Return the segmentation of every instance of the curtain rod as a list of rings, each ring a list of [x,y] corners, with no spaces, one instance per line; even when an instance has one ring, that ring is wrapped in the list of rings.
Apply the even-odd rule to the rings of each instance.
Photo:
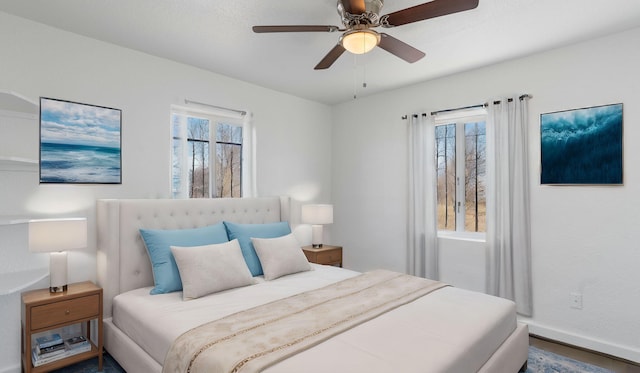
[[[436,115],[442,113],[455,111],[485,107],[489,106],[489,103],[482,103],[484,104],[480,104],[463,107],[458,108],[441,110],[432,112],[429,114],[433,115]],[[524,94],[520,96],[519,97],[520,102],[521,101],[526,98],[532,98],[532,95],[528,94]],[[501,100],[492,101],[494,105],[497,105],[501,103]],[[506,100],[508,101],[506,102],[512,102],[514,98],[510,98]]]
[[[431,112],[430,115],[435,115],[443,113],[450,112],[465,110],[469,109],[482,108],[488,106],[488,105],[489,104],[485,103],[484,104],[480,104],[462,107],[450,109],[447,109],[436,111]],[[497,103],[495,102],[494,102],[495,105]]]
[[[482,103],[484,104],[479,104],[451,109],[447,109],[436,111],[431,112],[430,115],[436,115],[442,113],[463,110],[485,107],[489,106],[489,103]],[[520,101],[526,98],[532,98],[533,96],[529,94],[524,94],[518,97]],[[501,103],[501,100],[492,101],[495,106],[496,105]],[[514,100],[510,97],[506,102],[511,102]],[[401,118],[404,120],[409,116],[405,115]],[[426,113],[422,113],[423,116],[426,116]],[[413,115],[417,118],[417,113]]]
[[[187,99],[185,99],[185,104],[194,104],[211,107],[212,108],[223,110],[234,112],[239,114],[242,116],[244,116],[248,113],[246,112],[247,111],[228,108],[223,107],[205,103],[200,102]]]

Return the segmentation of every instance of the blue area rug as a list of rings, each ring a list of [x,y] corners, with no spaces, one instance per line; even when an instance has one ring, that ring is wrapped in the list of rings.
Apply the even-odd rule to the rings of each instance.
[[[613,373],[612,371],[592,365],[584,363],[530,346],[529,348],[528,365],[527,373],[609,373]]]
[[[51,372],[54,373],[98,373],[98,358],[94,358],[66,367]],[[103,353],[103,370],[99,372],[110,373],[126,373],[124,369],[107,353]]]
[[[529,348],[528,367],[526,373],[613,373],[612,371],[584,363],[530,346]],[[97,373],[97,357],[96,358],[54,371],[56,373]],[[104,353],[103,373],[126,373],[109,354]]]

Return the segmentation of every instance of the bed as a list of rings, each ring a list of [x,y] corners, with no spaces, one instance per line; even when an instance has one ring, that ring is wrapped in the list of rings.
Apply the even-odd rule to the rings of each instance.
[[[269,224],[289,221],[289,199],[285,197],[264,198],[176,200],[146,200],[142,199],[102,200],[97,201],[98,283],[104,290],[104,347],[127,372],[162,372],[167,358],[185,333],[200,326],[222,321],[244,310],[270,305],[280,298],[289,299],[307,295],[306,291],[328,289],[366,276],[347,269],[311,264],[311,269],[268,280],[263,276],[254,277],[254,283],[185,301],[182,290],[150,296],[150,290],[154,288],[154,275],[148,254],[139,229],[175,230],[204,227],[224,221],[242,224]],[[264,373],[340,371],[344,372],[516,372],[525,370],[528,353],[528,331],[526,326],[517,322],[513,303],[506,300],[449,286],[440,286],[430,292],[335,333],[329,339],[310,342],[308,347],[267,364]]]

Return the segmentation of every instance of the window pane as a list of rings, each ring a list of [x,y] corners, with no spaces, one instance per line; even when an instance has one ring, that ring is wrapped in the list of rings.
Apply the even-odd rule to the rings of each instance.
[[[209,198],[209,141],[198,141],[189,139],[188,142],[188,156],[189,178],[189,198]]]
[[[175,139],[174,137],[173,141],[172,168],[172,192],[173,198],[178,198],[181,188],[181,178],[182,172],[180,158],[181,160],[181,143],[180,139]]]
[[[486,197],[485,193],[486,173],[486,131],[484,122],[465,123],[465,231],[478,232],[486,232]]]
[[[222,123],[218,123],[216,131],[216,197],[241,197],[242,166],[242,127],[237,125]]]
[[[455,204],[456,158],[455,124],[448,124],[436,126],[436,145],[437,167],[437,193],[438,215],[438,230],[455,230],[456,213]]]
[[[182,155],[183,147],[182,148],[183,141],[182,139],[183,135],[182,127],[186,126],[187,116],[173,113],[171,117],[172,147],[172,192],[173,198],[180,198],[180,192],[184,187],[182,184],[182,177],[183,173],[182,166]]]
[[[189,116],[187,122],[187,132],[188,156],[187,160],[189,187],[189,198],[209,198],[209,120],[207,119]]]
[[[242,143],[242,127],[237,125],[222,123],[218,123],[217,127],[216,136],[216,141],[219,142],[231,143],[240,144]]]
[[[186,188],[188,197],[193,198],[205,198],[209,197],[209,127],[210,120],[204,118],[200,118],[188,115],[173,113],[171,120],[172,124],[171,128],[173,141],[172,146],[172,191],[174,198],[181,196],[180,191]]]
[[[188,138],[194,140],[198,140],[209,141],[209,119],[200,118],[189,116],[187,122],[187,134]]]

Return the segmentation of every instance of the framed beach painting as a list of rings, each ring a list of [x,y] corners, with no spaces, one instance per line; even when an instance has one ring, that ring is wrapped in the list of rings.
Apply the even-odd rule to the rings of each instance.
[[[574,185],[622,185],[623,181],[623,103],[607,105],[541,114],[540,124],[541,128],[541,184]]]
[[[56,99],[40,97],[40,183],[110,184],[120,184],[122,180],[121,171],[121,110],[117,109]]]

